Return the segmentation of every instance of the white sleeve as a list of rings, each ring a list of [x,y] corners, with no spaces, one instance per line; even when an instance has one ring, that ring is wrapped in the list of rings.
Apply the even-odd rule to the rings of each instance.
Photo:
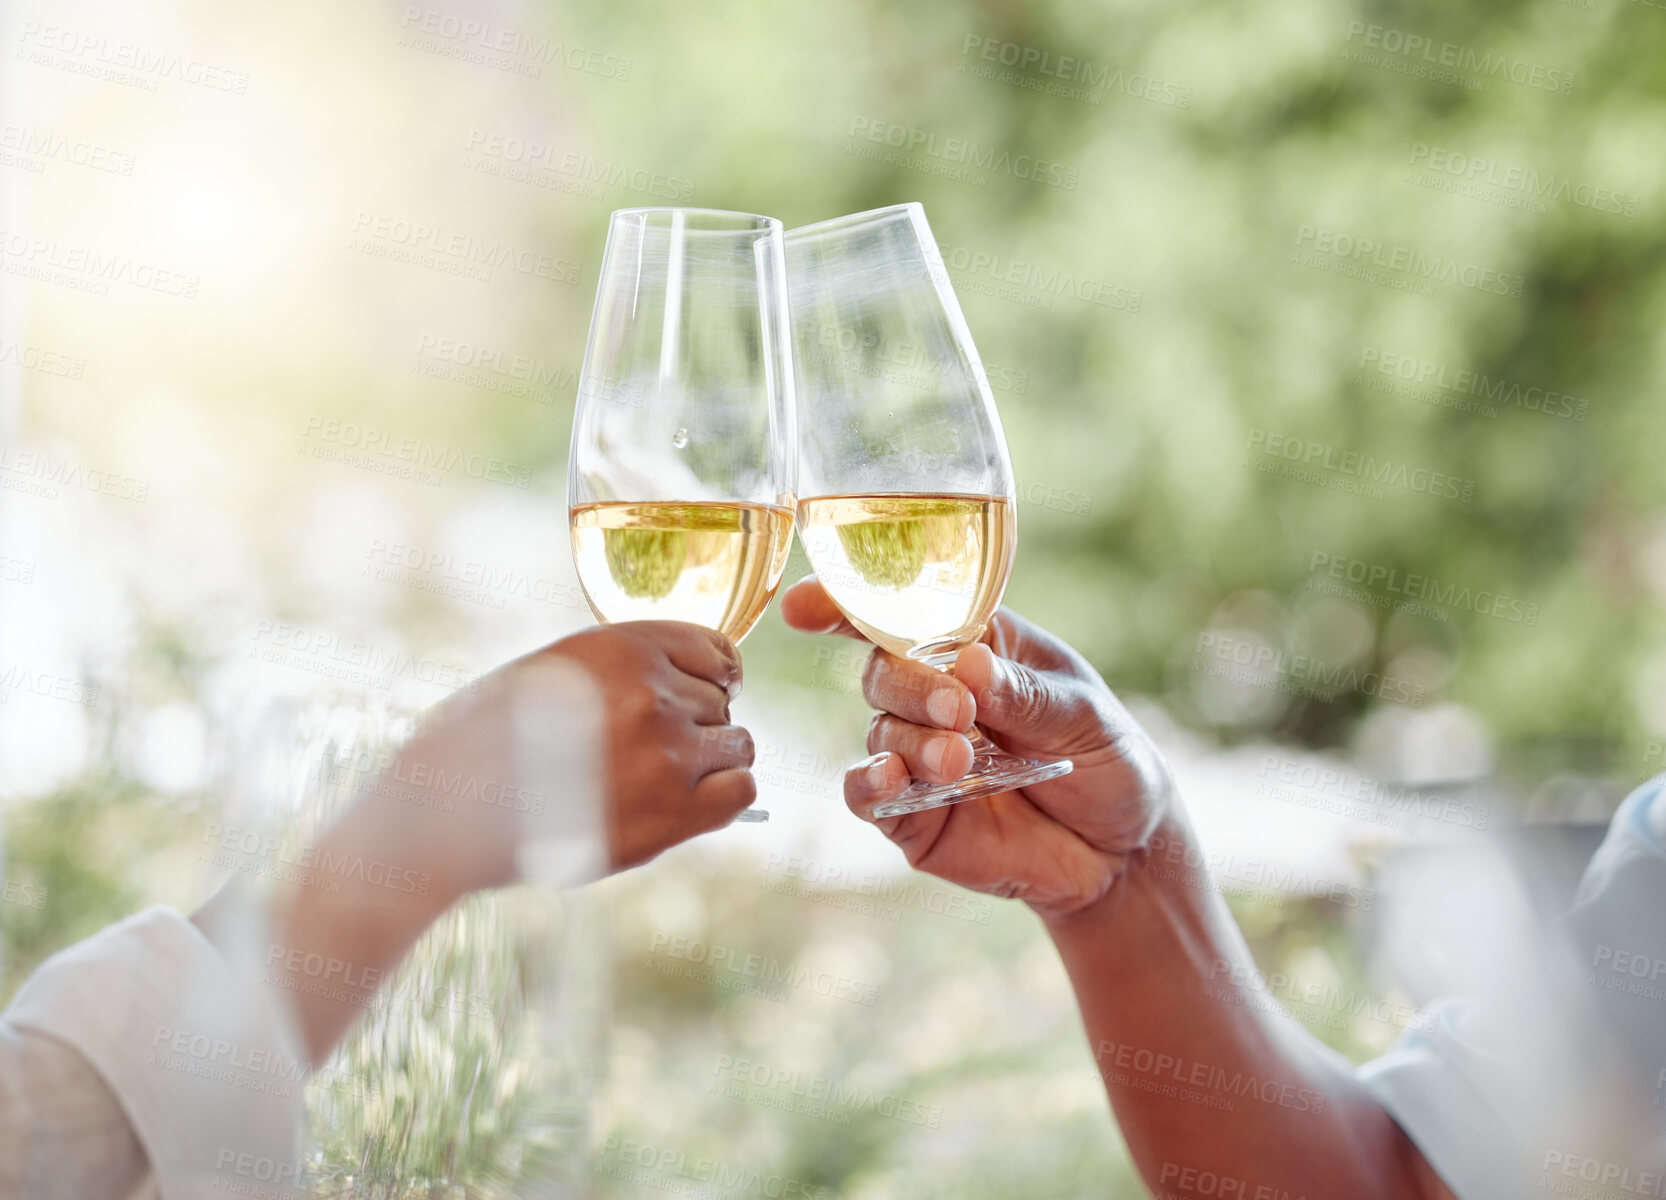
[[[1518,949],[1487,994],[1441,1002],[1430,1009],[1435,1020],[1407,1031],[1387,1054],[1361,1068],[1361,1078],[1461,1200],[1514,1200],[1540,1192],[1609,1195],[1666,1196],[1660,1160],[1662,1096],[1666,1096],[1666,857],[1660,832],[1666,827],[1666,778],[1639,787],[1622,805],[1583,877],[1573,908],[1530,953]]]
[[[0,1016],[0,1200],[125,1200],[137,1191],[149,1176],[146,1158],[126,1114],[100,1076],[77,1051],[51,1037],[20,1030]]]
[[[0,1025],[0,1033],[20,1057],[0,1060],[25,1072],[0,1090],[7,1100],[0,1115],[27,1131],[41,1126],[57,1147],[31,1142],[20,1156],[0,1159],[0,1198],[13,1199],[5,1189],[16,1177],[17,1198],[118,1196],[133,1186],[165,1200],[193,1200],[206,1194],[237,1190],[241,1180],[294,1178],[303,1090],[309,1069],[283,1016],[258,982],[237,971],[195,925],[174,910],[158,907],[129,918],[50,958],[22,986]],[[150,1180],[134,1177],[134,1141],[149,1165]],[[19,1094],[29,1109],[16,1110],[9,1101]],[[0,1145],[20,1134],[0,1128]],[[78,1072],[69,1059],[82,1061],[91,1069]],[[43,1088],[44,1105],[27,1094]]]

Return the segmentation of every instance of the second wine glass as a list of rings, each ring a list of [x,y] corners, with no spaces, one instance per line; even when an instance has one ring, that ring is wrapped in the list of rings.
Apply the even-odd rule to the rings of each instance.
[[[798,514],[800,538],[823,586],[851,623],[881,648],[946,670],[962,648],[979,640],[999,605],[1017,549],[1013,479],[1006,444],[985,374],[921,206],[911,202],[791,230],[786,245],[798,384],[802,491]],[[896,816],[1033,784],[1069,773],[1072,763],[1031,760],[1007,753],[973,728],[973,768],[955,784],[914,781],[900,797],[875,808],[875,816]]]
[[[793,373],[780,221],[766,216],[704,209],[650,208],[614,212],[604,255],[575,411],[569,468],[569,521],[578,578],[595,616],[605,622],[650,619],[685,620],[717,630],[738,644],[756,624],[779,586],[790,548],[796,498]],[[767,819],[755,808],[740,814],[743,820]]]

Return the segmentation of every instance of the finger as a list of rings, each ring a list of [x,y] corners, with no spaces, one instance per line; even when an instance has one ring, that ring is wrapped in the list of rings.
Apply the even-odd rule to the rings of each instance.
[[[749,731],[739,725],[713,725],[701,728],[695,758],[695,774],[697,778],[737,768],[748,768],[754,763],[756,753],[754,741]]]
[[[1063,714],[1065,703],[1056,686],[1046,675],[1020,663],[999,657],[983,644],[976,644],[961,651],[953,668],[955,677],[969,689],[976,703],[975,721],[987,730],[1022,734]]]
[[[743,768],[735,768],[707,774],[694,789],[693,802],[705,828],[714,829],[729,824],[738,813],[752,805],[757,796],[756,783],[750,771]]]
[[[895,798],[905,789],[911,780],[907,766],[896,753],[881,752],[848,767],[844,777],[844,792],[847,805],[853,813],[865,820],[874,821],[871,810],[879,804]],[[893,821],[901,818],[891,818],[884,821]]]
[[[701,726],[725,726],[730,722],[729,708],[732,697],[725,689],[709,681],[684,674],[673,676],[670,686],[672,692],[685,704],[695,723]]]
[[[840,635],[863,641],[869,640],[847,620],[815,575],[809,575],[796,582],[781,594],[780,607],[783,618],[790,628],[807,633]]]
[[[875,818],[872,814],[874,807],[903,794],[910,781],[906,767],[896,754],[882,753],[856,764],[847,771],[845,778],[846,805],[860,817],[874,824],[903,851],[910,864],[918,867],[937,842],[953,812],[953,806],[946,806],[885,818]]]
[[[711,682],[725,689],[732,698],[740,693],[742,668],[739,652],[729,639],[715,630],[685,622],[667,621],[643,621],[623,624],[615,628],[635,627],[662,648],[673,665],[685,673]]]
[[[947,783],[961,779],[970,770],[973,754],[970,742],[960,733],[929,728],[913,724],[887,714],[880,714],[870,724],[867,742],[868,752],[892,751],[900,755],[912,776],[932,782]]]
[[[863,678],[864,696],[870,705],[914,724],[965,732],[972,724],[977,707],[970,690],[954,677],[917,661],[906,659],[877,649],[870,657]]]

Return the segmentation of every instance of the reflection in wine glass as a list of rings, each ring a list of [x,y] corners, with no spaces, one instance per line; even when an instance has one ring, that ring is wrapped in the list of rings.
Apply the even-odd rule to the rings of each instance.
[[[946,669],[960,650],[981,637],[1004,592],[1016,549],[1013,475],[989,385],[921,206],[912,202],[795,229],[785,238],[797,373],[803,498],[798,509],[800,538],[822,584],[852,624],[883,649]],[[972,769],[962,780],[945,786],[916,781],[898,798],[874,809],[877,816],[893,816],[1025,786],[1069,773],[1073,764],[1024,759],[1001,750],[974,728]]]

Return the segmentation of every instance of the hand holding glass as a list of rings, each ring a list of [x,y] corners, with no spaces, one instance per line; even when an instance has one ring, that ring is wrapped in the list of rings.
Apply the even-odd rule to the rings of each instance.
[[[984,371],[920,204],[905,204],[798,228],[786,236],[787,275],[792,310],[803,492],[798,508],[799,536],[822,584],[853,625],[884,650],[947,670],[961,649],[979,640],[999,605],[1017,549],[1013,478],[1000,422]],[[1042,762],[1007,754],[974,727],[972,769],[956,784],[914,783],[898,798],[874,809],[875,816],[896,816],[1033,784],[1070,773],[1070,761]]]

